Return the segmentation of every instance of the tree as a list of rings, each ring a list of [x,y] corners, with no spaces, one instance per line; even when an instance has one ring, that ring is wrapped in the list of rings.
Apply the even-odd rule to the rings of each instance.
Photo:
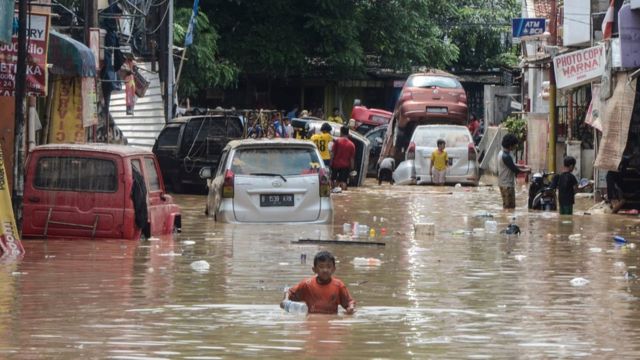
[[[179,90],[181,97],[192,97],[201,91],[215,86],[226,87],[235,84],[238,74],[238,68],[232,63],[217,56],[218,42],[219,36],[210,23],[206,14],[199,11],[193,36],[193,44],[188,47],[186,61],[183,68],[179,85]],[[174,44],[178,46],[184,46],[184,40],[193,8],[177,8],[174,15]]]
[[[434,0],[406,0],[382,1],[361,1],[362,18],[366,24],[361,35],[361,42],[365,48],[367,54],[371,55],[378,59],[380,67],[403,71],[411,71],[411,67],[422,66],[437,68],[443,68],[454,62],[458,56],[459,47],[455,44],[444,41],[444,34],[439,27],[438,22],[453,15],[455,10],[449,2]]]
[[[245,0],[213,0],[201,5],[203,10],[215,15],[216,26],[220,35],[220,52],[239,66],[242,72],[264,74],[273,78],[279,77],[302,76],[310,74],[339,79],[351,78],[365,72],[368,64],[393,70],[409,71],[414,66],[445,67],[457,59],[458,49],[456,45],[444,41],[444,33],[438,28],[438,19],[446,18],[454,12],[454,6],[439,0],[308,0],[304,1],[294,0],[251,1]]]
[[[508,43],[511,26],[511,19],[519,15],[519,6],[515,0],[454,0],[456,10],[454,16],[442,22],[442,27],[452,42],[460,48],[460,55],[454,63],[455,68],[470,68],[515,67],[517,63],[517,50]]]

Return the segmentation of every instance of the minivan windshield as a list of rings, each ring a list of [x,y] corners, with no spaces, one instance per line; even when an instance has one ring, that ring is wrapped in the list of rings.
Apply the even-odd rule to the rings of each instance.
[[[231,170],[238,175],[265,174],[263,173],[275,174],[285,176],[314,173],[318,172],[320,165],[320,161],[315,148],[307,147],[282,147],[269,149],[259,148],[248,148],[235,150],[232,160]]]
[[[454,78],[450,77],[443,76],[425,75],[416,75],[408,79],[406,86],[409,87],[413,87],[428,88],[432,87],[445,88],[462,88],[462,86],[458,80]]]
[[[412,140],[417,146],[424,147],[437,147],[437,140],[441,139],[445,140],[446,148],[462,147],[466,148],[472,141],[467,128],[462,126],[418,126],[415,131]]]

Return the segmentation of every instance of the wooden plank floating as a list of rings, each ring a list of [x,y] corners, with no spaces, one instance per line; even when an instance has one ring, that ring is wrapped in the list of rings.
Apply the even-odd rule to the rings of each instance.
[[[384,246],[387,244],[383,242],[363,241],[339,240],[332,240],[310,239],[300,239],[296,241],[292,241],[291,243],[304,244],[329,244],[352,245],[367,245]]]

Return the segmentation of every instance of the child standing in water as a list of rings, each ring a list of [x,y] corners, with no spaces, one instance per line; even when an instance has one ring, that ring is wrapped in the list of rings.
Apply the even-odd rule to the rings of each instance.
[[[444,185],[445,181],[445,177],[447,166],[449,161],[447,152],[445,151],[445,147],[446,143],[442,138],[437,141],[437,149],[434,150],[431,156],[431,165],[430,170],[432,182],[437,185]]]
[[[332,276],[336,269],[335,262],[335,258],[329,251],[320,251],[315,257],[312,269],[316,276],[305,279],[287,291],[280,307],[284,309],[284,304],[286,300],[297,301],[302,301],[306,303],[310,313],[331,314],[337,314],[339,305],[345,309],[346,314],[353,314],[355,311],[355,300],[352,298],[343,282],[339,279]]]

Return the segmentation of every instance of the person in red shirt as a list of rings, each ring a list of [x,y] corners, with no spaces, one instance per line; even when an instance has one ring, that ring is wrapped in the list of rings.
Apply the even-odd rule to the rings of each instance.
[[[329,251],[321,251],[315,255],[313,268],[312,269],[316,276],[305,279],[287,291],[280,307],[284,309],[285,300],[302,301],[306,303],[310,313],[331,314],[337,314],[339,305],[345,309],[346,314],[351,314],[355,313],[355,301],[351,296],[344,283],[339,279],[332,276],[336,269],[335,262],[335,258]]]
[[[351,170],[354,170],[355,146],[349,138],[349,126],[342,126],[340,129],[340,137],[334,140],[332,149],[331,170],[331,177],[335,186],[339,186],[343,191],[347,189],[347,184]]]
[[[481,125],[480,121],[475,114],[471,114],[471,119],[468,125],[468,128],[476,145],[479,143],[481,127]]]

